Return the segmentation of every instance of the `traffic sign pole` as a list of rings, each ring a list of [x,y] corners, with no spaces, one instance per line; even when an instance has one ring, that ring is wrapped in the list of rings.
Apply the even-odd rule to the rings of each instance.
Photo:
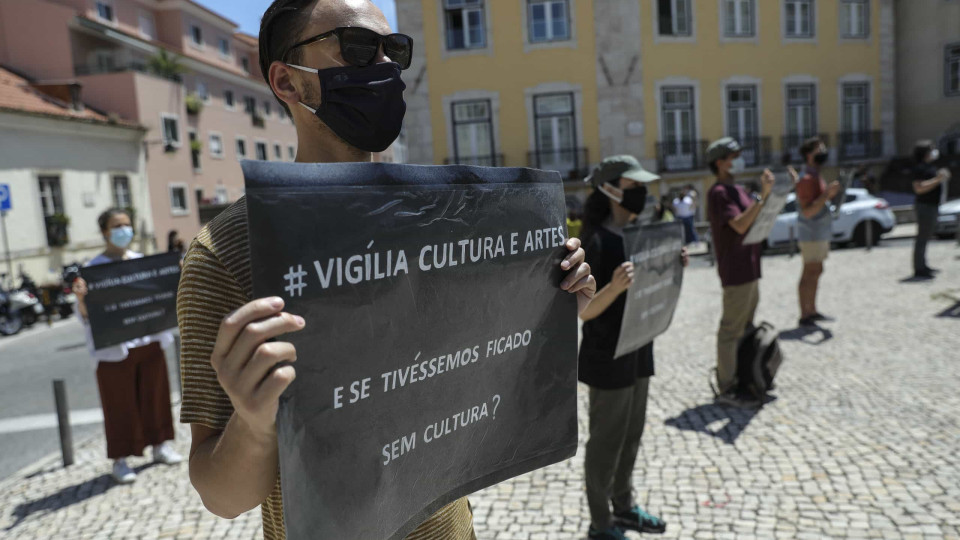
[[[0,211],[0,227],[2,227],[3,233],[4,247],[5,257],[8,269],[8,274],[12,280],[14,277],[10,252],[10,246],[7,233],[7,226],[5,220],[7,211]]]

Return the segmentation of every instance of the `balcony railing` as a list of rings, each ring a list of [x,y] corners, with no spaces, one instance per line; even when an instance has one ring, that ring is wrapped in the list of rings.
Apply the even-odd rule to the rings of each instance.
[[[829,135],[824,133],[816,134],[811,134],[804,135],[792,134],[785,135],[781,137],[781,151],[784,153],[790,152],[790,161],[793,163],[802,163],[803,159],[800,153],[800,148],[807,139],[816,136],[829,148],[830,146],[830,139]]]
[[[704,140],[675,140],[673,141],[660,141],[656,143],[656,153],[659,172],[673,172],[697,170],[706,168],[705,155],[708,143]]]
[[[499,167],[504,165],[504,154],[492,154],[494,155],[472,156],[461,156],[449,157],[444,160],[444,165],[467,165],[491,167]]]
[[[133,71],[146,74],[177,83],[182,83],[182,76],[178,75],[166,76],[160,75],[150,70],[146,64],[135,62],[130,62],[125,64],[105,66],[86,64],[80,64],[74,66],[75,75],[78,76],[126,72]]]
[[[857,160],[871,159],[882,157],[883,153],[883,131],[862,131],[860,132],[840,132],[838,135],[838,157],[841,162]]]
[[[741,155],[744,159],[746,166],[751,167],[756,167],[770,164],[772,159],[772,145],[771,138],[767,136],[753,137],[740,140],[741,149]]]
[[[549,150],[540,150],[528,152],[528,166],[539,169],[558,171],[565,180],[579,180],[587,176],[589,172],[588,149],[584,148],[571,148],[573,149]]]

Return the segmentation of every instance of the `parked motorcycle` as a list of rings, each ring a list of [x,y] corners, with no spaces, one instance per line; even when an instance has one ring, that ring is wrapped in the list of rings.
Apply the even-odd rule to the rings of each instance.
[[[19,311],[12,308],[8,293],[3,287],[2,282],[6,276],[5,274],[0,274],[0,335],[8,336],[16,334],[23,328],[23,321]]]
[[[41,300],[42,296],[35,283],[32,279],[21,270],[20,276],[21,282],[19,289],[8,293],[10,298],[11,308],[19,310],[24,326],[29,327],[36,323],[40,315],[44,315],[45,307]]]

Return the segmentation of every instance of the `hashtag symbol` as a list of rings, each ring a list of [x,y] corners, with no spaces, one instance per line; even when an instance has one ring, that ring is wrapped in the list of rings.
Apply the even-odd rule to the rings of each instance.
[[[303,278],[307,275],[307,272],[303,271],[302,265],[298,265],[296,271],[292,265],[287,273],[284,277],[288,284],[284,289],[292,299],[293,296],[302,296],[302,290],[307,286],[305,283]]]

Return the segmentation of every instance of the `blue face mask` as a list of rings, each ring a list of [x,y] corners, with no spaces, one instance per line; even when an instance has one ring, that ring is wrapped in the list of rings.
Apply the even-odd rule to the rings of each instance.
[[[134,238],[134,232],[132,226],[122,226],[111,229],[110,236],[110,243],[117,247],[124,249],[128,247]]]

